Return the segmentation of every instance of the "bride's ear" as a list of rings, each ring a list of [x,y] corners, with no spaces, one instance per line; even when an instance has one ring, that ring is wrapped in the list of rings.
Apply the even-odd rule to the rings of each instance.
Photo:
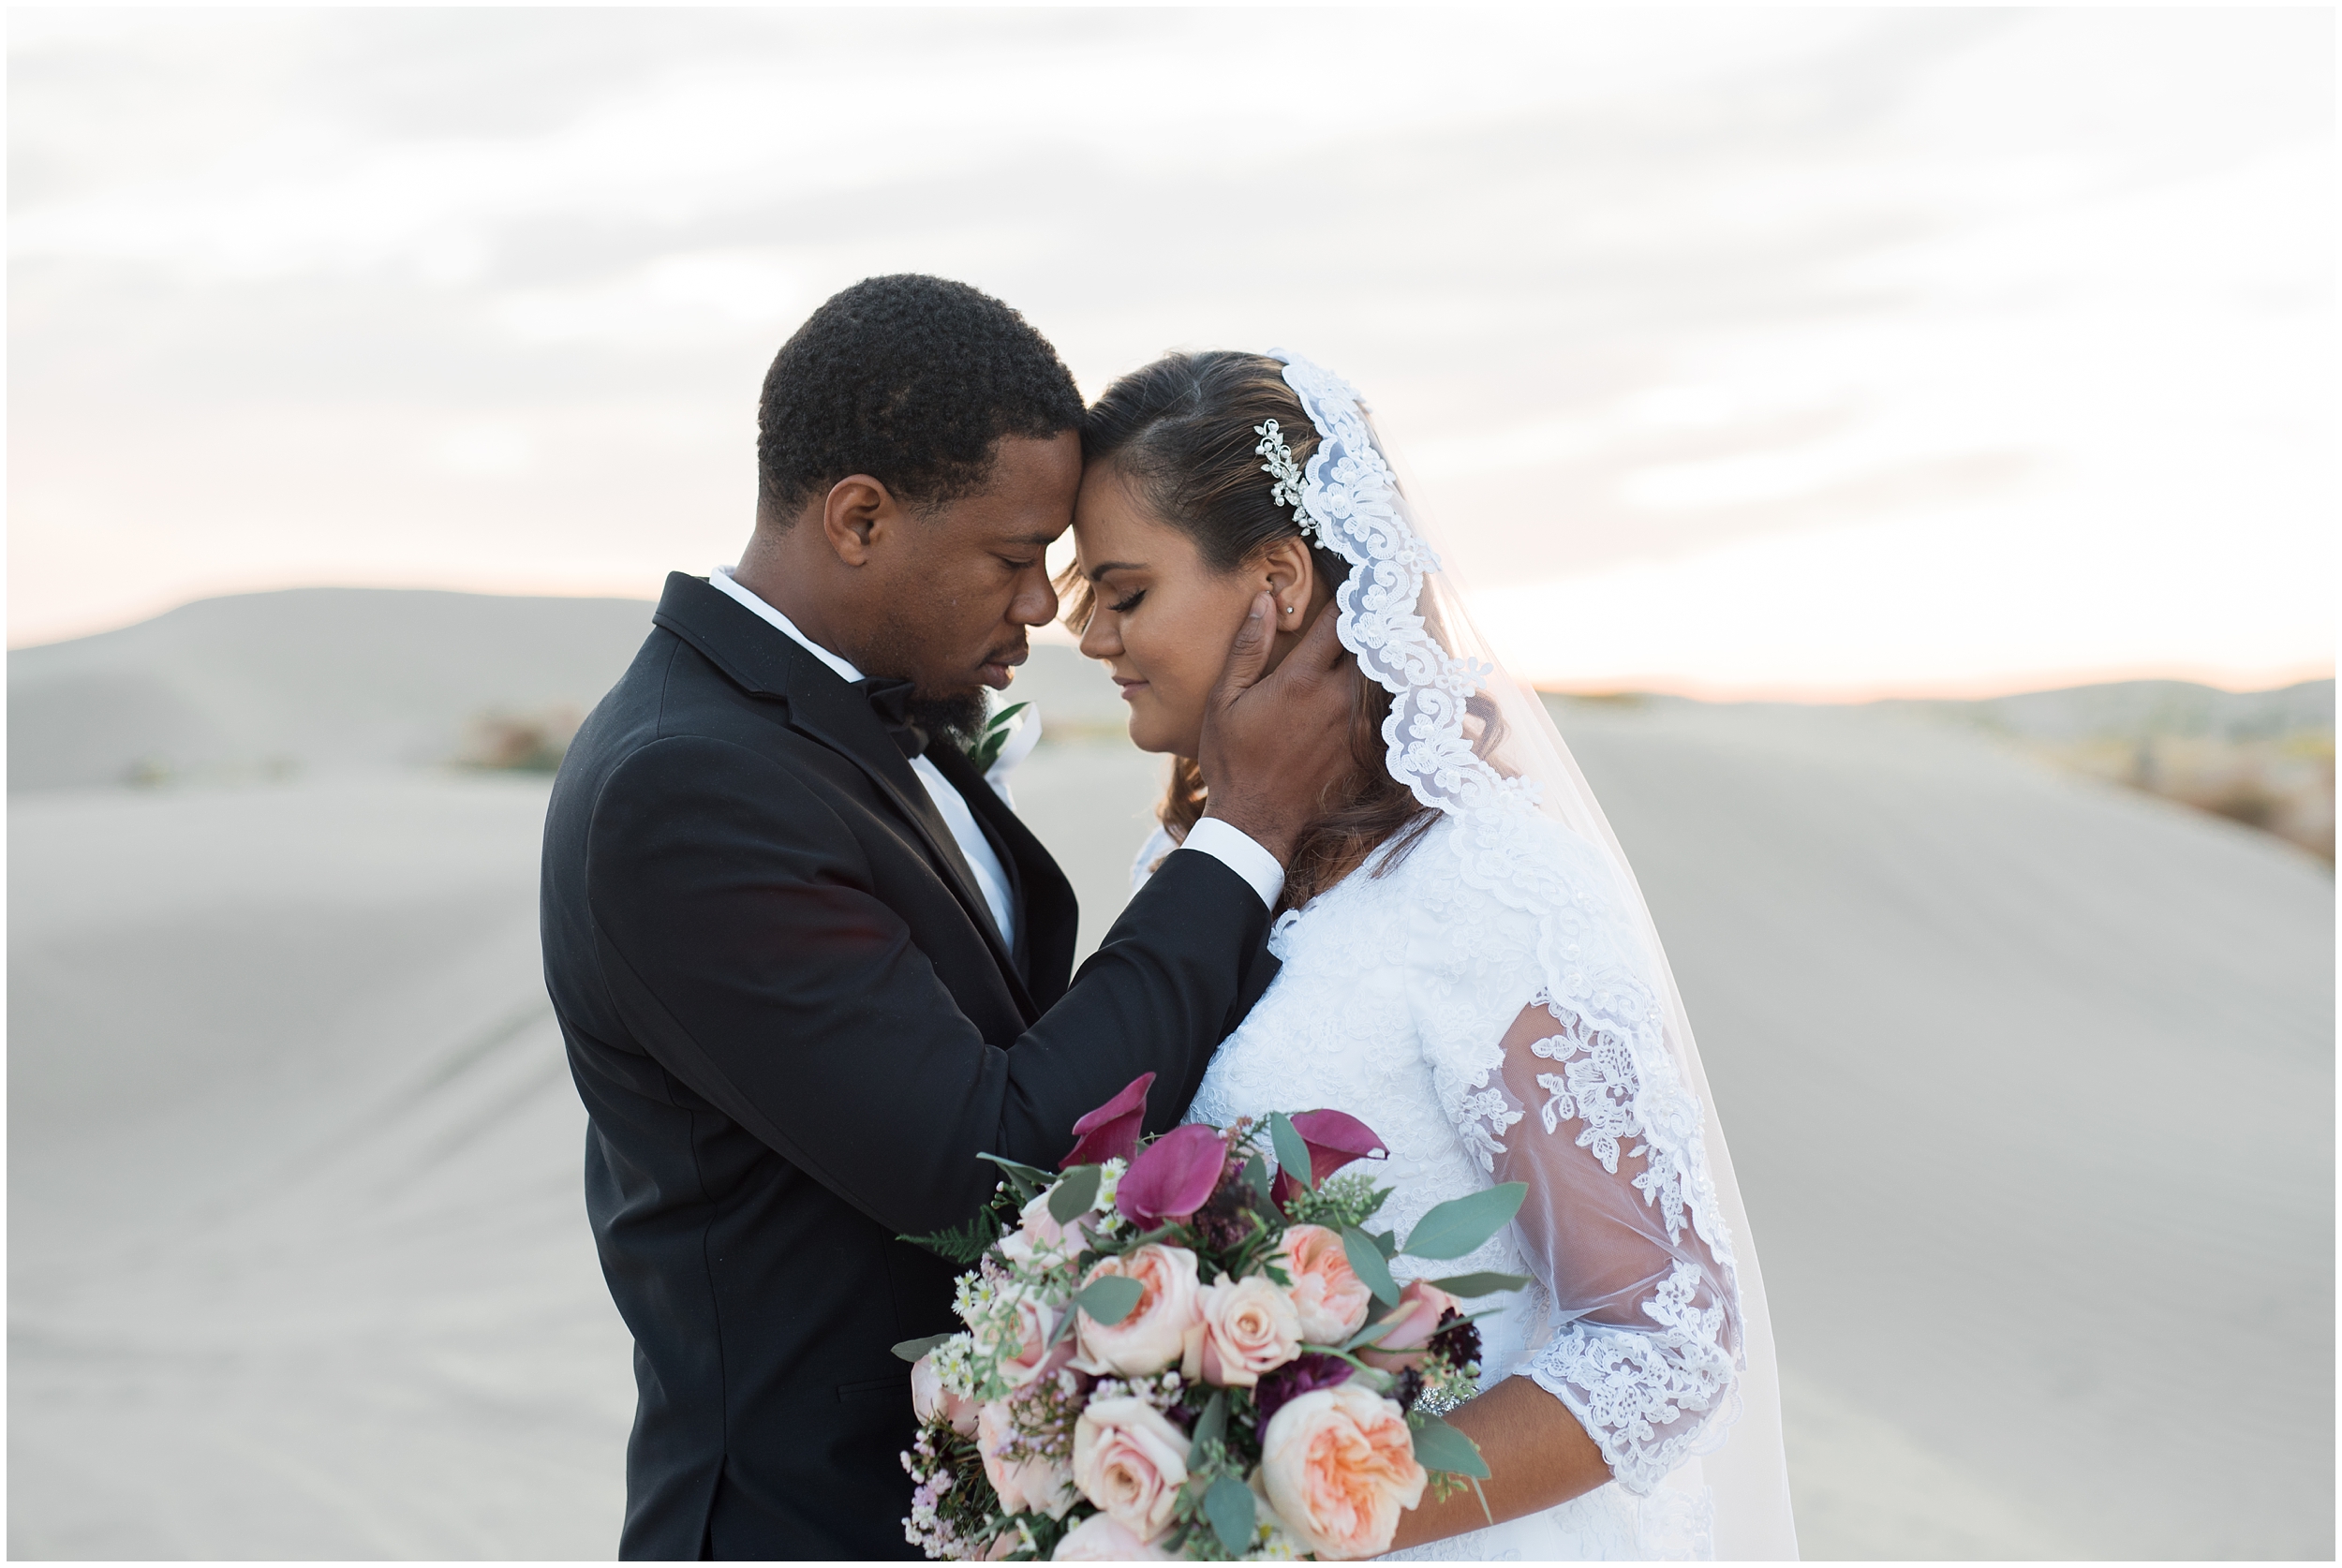
[[[1293,630],[1308,621],[1315,582],[1314,563],[1305,540],[1297,536],[1277,540],[1267,548],[1257,561],[1254,581],[1267,588],[1276,602],[1275,614],[1279,630]]]

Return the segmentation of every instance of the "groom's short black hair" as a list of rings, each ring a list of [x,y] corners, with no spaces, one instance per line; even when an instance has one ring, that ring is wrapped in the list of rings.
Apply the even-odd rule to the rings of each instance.
[[[759,410],[759,519],[785,526],[807,503],[850,474],[868,473],[911,505],[929,505],[975,493],[986,483],[999,438],[1009,436],[1043,438],[1081,427],[1085,408],[1074,379],[1049,343],[1013,308],[968,285],[917,274],[867,278],[825,301],[780,349],[764,378]]]

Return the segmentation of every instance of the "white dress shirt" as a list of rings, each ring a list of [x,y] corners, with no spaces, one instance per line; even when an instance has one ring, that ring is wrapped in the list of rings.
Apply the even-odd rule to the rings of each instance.
[[[1009,881],[998,857],[962,796],[925,756],[912,760],[912,767],[961,849],[1006,944],[1013,949],[1015,939],[1014,911],[1009,895]],[[1240,876],[1272,910],[1282,891],[1285,872],[1274,856],[1242,832],[1219,820],[1208,818],[1197,822],[1183,846],[1212,856]],[[710,572],[711,584],[782,632],[850,683],[865,677],[850,662],[809,640],[786,615],[735,582],[731,566],[719,566]]]

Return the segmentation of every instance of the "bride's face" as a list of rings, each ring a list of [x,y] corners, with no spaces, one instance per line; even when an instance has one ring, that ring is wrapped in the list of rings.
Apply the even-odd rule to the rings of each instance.
[[[1306,546],[1297,539],[1280,541],[1233,571],[1211,567],[1188,534],[1157,519],[1130,491],[1111,465],[1092,465],[1084,479],[1074,518],[1079,572],[1095,586],[1095,606],[1081,641],[1082,653],[1105,664],[1130,708],[1130,736],[1140,749],[1193,757],[1198,752],[1207,698],[1223,671],[1231,644],[1256,594],[1267,588],[1279,626],[1269,664],[1279,661],[1331,591],[1321,590]]]

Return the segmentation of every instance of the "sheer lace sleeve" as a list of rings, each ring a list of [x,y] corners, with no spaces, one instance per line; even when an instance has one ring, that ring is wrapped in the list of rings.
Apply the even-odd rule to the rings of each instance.
[[[1491,1182],[1523,1181],[1528,1192],[1514,1229],[1520,1257],[1550,1308],[1518,1370],[1564,1401],[1599,1445],[1617,1481],[1645,1494],[1729,1422],[1743,1334],[1731,1251],[1703,1151],[1704,1107],[1686,1084],[1666,1035],[1665,1015],[1599,871],[1556,833],[1534,846],[1541,870],[1567,893],[1530,910],[1465,876],[1428,901],[1417,925],[1415,1013],[1448,1117]]]
[[[1566,1404],[1598,1443],[1616,1478],[1638,1494],[1650,1491],[1692,1451],[1732,1392],[1742,1332],[1730,1270],[1691,1222],[1689,1195],[1673,1161],[1645,1124],[1657,1100],[1628,1043],[1567,1009],[1538,1002],[1522,1011],[1507,1033],[1499,1081],[1508,1105],[1524,1111],[1491,1161],[1495,1181],[1524,1181],[1529,1191],[1516,1223],[1521,1251],[1534,1278],[1550,1293],[1552,1336],[1519,1369]],[[1682,1108],[1697,1127],[1697,1104]]]

